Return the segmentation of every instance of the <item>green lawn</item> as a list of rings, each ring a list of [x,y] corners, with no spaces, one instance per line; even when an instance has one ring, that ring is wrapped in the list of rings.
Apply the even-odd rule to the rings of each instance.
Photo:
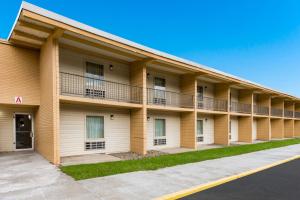
[[[133,160],[110,162],[105,163],[87,164],[68,166],[62,166],[61,169],[63,172],[71,176],[76,180],[88,179],[89,178],[106,176],[111,175],[136,171],[149,170],[154,170],[167,167],[189,163],[192,163],[207,160],[225,157],[237,155],[268,149],[286,146],[300,143],[300,138],[296,139],[291,139],[278,141],[274,141],[261,143],[227,147],[212,149],[197,151],[175,154],[164,155],[156,157],[140,159],[141,160]]]

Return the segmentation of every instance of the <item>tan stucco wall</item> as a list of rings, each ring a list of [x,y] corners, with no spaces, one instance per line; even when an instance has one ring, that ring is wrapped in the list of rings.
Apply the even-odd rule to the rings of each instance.
[[[22,96],[23,100],[23,105],[39,105],[40,96],[39,77],[39,51],[31,50],[23,48],[16,47],[11,45],[0,43],[0,104],[15,104],[15,96]]]

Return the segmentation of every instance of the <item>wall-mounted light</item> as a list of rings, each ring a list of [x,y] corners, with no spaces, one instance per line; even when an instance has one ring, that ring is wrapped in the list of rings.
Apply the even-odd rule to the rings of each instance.
[[[148,80],[150,77],[150,73],[146,73],[148,74],[146,75]]]
[[[114,115],[112,113],[110,116],[111,121],[112,120],[114,120]]]
[[[28,115],[28,119],[31,120],[31,115]]]
[[[207,89],[207,86],[203,87],[206,89]]]
[[[209,119],[205,118],[205,122],[206,121]]]
[[[147,117],[147,121],[150,121],[150,117],[148,115]]]
[[[111,63],[109,66],[109,70],[112,71],[114,67]]]

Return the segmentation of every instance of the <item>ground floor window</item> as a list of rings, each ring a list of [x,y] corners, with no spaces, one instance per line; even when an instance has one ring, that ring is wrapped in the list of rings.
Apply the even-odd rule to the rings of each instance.
[[[197,120],[197,142],[202,142],[203,140],[203,120]]]
[[[104,133],[104,117],[102,116],[87,116],[86,119],[86,136],[85,149],[88,150],[99,149],[103,149],[105,148]]]
[[[155,119],[155,125],[154,130],[155,128],[154,135],[154,143],[155,147],[157,145],[165,145],[166,143],[166,123],[165,119]]]

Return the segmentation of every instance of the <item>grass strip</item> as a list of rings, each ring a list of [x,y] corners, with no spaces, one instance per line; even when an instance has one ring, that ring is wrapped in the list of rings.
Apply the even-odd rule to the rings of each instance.
[[[130,160],[120,161],[101,163],[90,164],[86,164],[67,166],[61,166],[60,168],[63,172],[77,180],[87,179],[96,177],[100,177],[112,175],[137,171],[152,170],[184,164],[197,162],[214,159],[231,156],[239,155],[252,152],[269,149],[287,146],[296,144],[300,144],[300,138],[294,138],[296,139],[291,139],[276,141],[272,141],[260,143],[226,147],[196,151],[174,154],[162,155],[157,157],[138,159],[140,160]]]

